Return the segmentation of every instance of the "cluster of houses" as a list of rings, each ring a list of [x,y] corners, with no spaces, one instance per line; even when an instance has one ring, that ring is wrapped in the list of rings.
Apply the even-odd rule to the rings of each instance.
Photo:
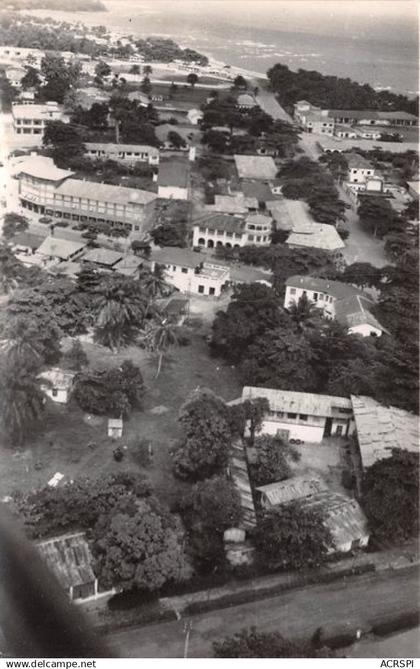
[[[257,435],[271,435],[279,437],[284,443],[305,444],[311,449],[326,447],[337,450],[346,442],[351,453],[347,465],[358,492],[363,471],[380,459],[390,457],[395,447],[418,452],[418,418],[411,413],[396,408],[383,406],[371,398],[363,396],[340,397],[256,387],[244,387],[241,397],[230,404],[263,398],[267,400],[268,408]],[[323,521],[331,533],[333,544],[329,552],[347,553],[367,546],[369,539],[369,529],[367,520],[355,496],[336,484],[331,484],[323,472],[308,469],[294,470],[290,478],[253,488],[247,465],[252,463],[255,455],[252,448],[235,444],[232,449],[229,468],[232,481],[238,490],[243,510],[243,520],[239,527],[227,530],[224,535],[226,556],[233,565],[250,563],[253,559],[253,550],[246,533],[257,525],[258,516],[255,512],[255,504],[266,510],[276,509],[296,501],[305,509],[317,509],[322,513]]]
[[[399,112],[374,111],[370,110],[337,110],[323,109],[304,100],[300,100],[294,106],[294,117],[301,127],[308,133],[330,136],[335,136],[345,139],[351,139],[358,138],[379,140],[384,132],[388,129],[413,127],[418,125],[417,117],[405,111]]]

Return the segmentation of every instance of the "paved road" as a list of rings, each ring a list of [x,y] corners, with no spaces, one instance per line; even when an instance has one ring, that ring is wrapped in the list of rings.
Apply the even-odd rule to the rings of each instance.
[[[256,81],[252,83],[260,88],[256,97],[257,103],[266,113],[270,115],[276,120],[280,120],[293,123],[293,120],[279,104],[274,94],[268,90],[261,87],[261,82]]]
[[[189,657],[211,657],[213,641],[246,627],[256,625],[267,631],[278,630],[289,638],[308,637],[321,625],[327,630],[339,628],[353,630],[357,628],[369,629],[373,622],[418,609],[418,568],[412,567],[396,572],[387,571],[381,574],[367,574],[344,581],[292,590],[272,598],[194,616],[189,619],[192,624],[189,647]],[[185,635],[184,630],[185,621],[181,620],[162,624],[131,628],[108,635],[108,641],[122,657],[183,657]]]
[[[355,644],[347,656],[353,658],[420,658],[420,629],[417,627],[408,631],[396,634],[383,639],[368,639]]]
[[[350,236],[345,241],[346,247],[342,252],[344,257],[348,264],[356,262],[366,262],[371,264],[376,267],[382,267],[390,263],[384,255],[384,242],[375,238],[364,231],[360,225],[359,219],[354,209],[347,209],[345,214],[347,226],[350,232]],[[301,133],[300,142],[300,146],[310,158],[317,160],[322,153],[316,145],[319,137],[311,135],[307,133]],[[351,205],[349,197],[345,192],[340,185],[336,184],[339,191],[341,199]]]

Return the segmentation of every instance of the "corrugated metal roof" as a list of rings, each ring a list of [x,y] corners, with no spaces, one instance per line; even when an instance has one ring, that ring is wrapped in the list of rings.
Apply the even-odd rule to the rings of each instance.
[[[123,253],[108,249],[102,248],[94,248],[89,251],[83,256],[83,260],[89,262],[105,265],[113,266],[123,258]]]
[[[349,169],[373,169],[372,163],[363,156],[357,153],[349,153],[345,156]]]
[[[351,400],[353,408],[357,434],[363,466],[368,467],[378,460],[392,456],[393,448],[400,448],[419,453],[419,418],[411,413],[392,406],[388,407],[382,405],[370,397],[352,395]]]
[[[231,444],[229,463],[229,467],[232,480],[240,496],[243,517],[239,527],[246,529],[251,529],[256,526],[256,518],[255,509],[248,471],[244,447],[241,438]]]
[[[234,158],[239,177],[247,179],[271,179],[275,178],[278,170],[272,157],[255,155],[235,155]]]
[[[297,476],[287,480],[273,483],[263,486],[258,487],[257,490],[266,496],[271,505],[275,506],[293,501],[302,499],[320,492],[327,489],[325,484],[318,479],[312,478],[308,478],[305,476]]]
[[[58,389],[68,390],[72,385],[75,374],[57,367],[54,368],[51,368],[39,374],[39,378],[40,377],[47,380],[51,383],[54,388],[60,388]]]
[[[82,250],[87,245],[84,243],[58,238],[54,236],[48,236],[37,250],[37,254],[55,257],[66,260],[75,253]]]
[[[354,541],[368,537],[369,533],[368,522],[361,508],[355,499],[347,497],[339,493],[333,492],[326,490],[316,495],[306,498],[302,503],[303,507],[318,510],[324,515],[325,521],[325,525],[330,529],[335,547],[339,548]]]
[[[210,230],[222,230],[228,232],[234,232],[240,234],[243,232],[245,225],[245,220],[241,217],[220,213],[213,214],[202,216],[194,221],[194,225],[208,228]]]
[[[93,582],[96,580],[91,564],[92,558],[87,541],[83,532],[70,535],[65,535],[37,543],[37,549],[64,589]]]
[[[337,408],[352,409],[352,404],[349,398],[342,397],[316,394],[266,388],[244,386],[242,394],[242,400],[259,398],[257,397],[267,398],[270,406],[270,410],[295,413],[299,413],[316,416],[329,417],[333,417],[333,408]]]
[[[55,193],[79,198],[88,198],[94,201],[102,201],[125,205],[130,204],[134,204],[145,205],[157,199],[157,194],[152,192],[131,188],[75,179],[68,179],[57,187]]]
[[[75,174],[70,170],[66,170],[56,167],[52,158],[41,156],[30,156],[19,163],[15,174],[23,174],[37,178],[53,181],[60,181]]]
[[[288,286],[322,292],[334,297],[339,300],[357,295],[363,295],[364,293],[350,284],[337,281],[304,275],[293,275],[287,279],[286,284]]]
[[[299,246],[317,248],[328,251],[334,251],[340,249],[345,248],[345,245],[334,226],[326,224],[320,224],[314,223],[298,229],[295,223],[293,227],[293,231],[289,236],[286,243],[291,246]]]

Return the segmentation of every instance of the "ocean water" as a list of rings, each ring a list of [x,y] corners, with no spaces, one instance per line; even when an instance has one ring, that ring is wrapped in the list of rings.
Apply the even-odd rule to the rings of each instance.
[[[412,14],[405,16],[400,14],[394,22],[391,16],[358,14],[358,1],[353,3],[353,14],[325,15],[322,10],[323,5],[332,3],[321,3],[311,8],[312,14],[304,12],[305,2],[294,3],[302,8],[301,15],[285,11],[255,12],[256,7],[264,5],[260,0],[248,4],[248,9],[241,14],[230,10],[233,0],[105,0],[108,11],[99,13],[33,12],[37,14],[69,21],[78,21],[90,25],[102,24],[109,28],[138,36],[163,35],[229,64],[262,73],[279,61],[294,70],[301,68],[349,78],[379,88],[386,88],[411,95],[418,92],[418,63],[417,24]],[[275,11],[283,7],[284,3],[270,3]],[[406,6],[411,3],[381,3]]]

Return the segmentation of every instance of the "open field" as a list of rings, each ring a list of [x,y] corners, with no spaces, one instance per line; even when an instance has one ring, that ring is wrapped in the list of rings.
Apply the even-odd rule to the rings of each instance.
[[[123,438],[116,442],[106,436],[106,417],[96,417],[90,420],[75,406],[66,407],[49,404],[40,431],[34,432],[23,449],[15,450],[8,448],[3,437],[0,464],[0,499],[16,490],[28,490],[44,485],[57,471],[65,475],[64,482],[80,476],[99,477],[111,472],[127,470],[141,472],[150,478],[159,497],[170,504],[185,485],[172,477],[170,451],[179,435],[177,416],[180,407],[191,392],[200,387],[209,387],[228,401],[240,395],[240,387],[230,367],[223,367],[208,356],[207,345],[201,335],[192,334],[190,346],[173,349],[164,361],[160,376],[155,380],[156,359],[141,349],[132,346],[115,355],[102,347],[87,343],[83,344],[92,366],[114,366],[128,357],[141,367],[147,389],[145,394],[143,410],[134,412],[124,426]],[[153,452],[152,462],[148,465],[136,458],[135,447],[142,439],[152,444]],[[113,460],[112,453],[117,445],[127,446],[124,459],[119,464]]]

